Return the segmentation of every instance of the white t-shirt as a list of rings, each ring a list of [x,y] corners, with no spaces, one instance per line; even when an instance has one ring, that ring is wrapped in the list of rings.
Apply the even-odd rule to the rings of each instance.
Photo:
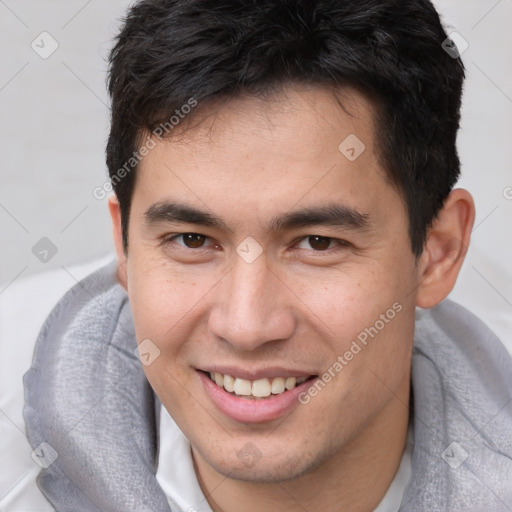
[[[158,469],[156,476],[160,485],[166,494],[172,506],[172,500],[183,510],[189,512],[212,512],[210,507],[199,485],[195,472],[192,459],[190,443],[172,419],[164,407],[162,407],[160,422],[160,447]],[[396,512],[400,507],[403,494],[411,473],[411,458],[413,438],[411,425],[409,429],[407,442],[398,471],[386,494],[374,512]]]

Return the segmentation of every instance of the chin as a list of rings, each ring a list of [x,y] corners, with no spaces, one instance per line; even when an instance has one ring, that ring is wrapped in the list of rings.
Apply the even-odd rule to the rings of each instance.
[[[308,468],[302,468],[286,466],[277,466],[272,463],[258,464],[252,468],[240,468],[239,462],[235,469],[232,467],[222,466],[218,468],[218,472],[224,476],[234,480],[257,484],[274,484],[294,480],[309,472]]]
[[[313,459],[309,450],[305,451],[301,446],[288,446],[289,454],[282,452],[283,448],[282,443],[278,448],[267,442],[262,452],[257,448],[255,443],[248,441],[240,449],[236,449],[231,446],[227,446],[222,450],[217,450],[213,453],[205,453],[202,457],[215,471],[230,479],[260,484],[273,484],[297,479],[309,473],[325,462],[325,458],[319,454]]]

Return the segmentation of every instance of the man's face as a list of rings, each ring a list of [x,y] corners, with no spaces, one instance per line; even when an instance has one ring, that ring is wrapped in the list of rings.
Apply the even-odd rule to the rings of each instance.
[[[371,102],[354,90],[345,89],[342,101],[349,114],[337,104],[331,92],[323,89],[292,88],[271,100],[241,98],[229,101],[198,125],[167,142],[159,142],[139,164],[129,223],[129,249],[125,275],[139,343],[149,338],[152,355],[161,352],[144,370],[154,390],[193,446],[195,457],[229,477],[257,481],[283,481],[314,470],[338,455],[346,454],[366,435],[389,429],[407,412],[417,272],[408,234],[408,220],[402,199],[388,183],[377,156]],[[332,215],[338,207],[338,215],[329,223],[321,216],[309,216],[313,210]],[[204,212],[203,216],[184,215],[177,205]],[[242,393],[266,394],[275,391],[269,397],[257,398]],[[218,383],[211,381],[210,372],[219,372]]]

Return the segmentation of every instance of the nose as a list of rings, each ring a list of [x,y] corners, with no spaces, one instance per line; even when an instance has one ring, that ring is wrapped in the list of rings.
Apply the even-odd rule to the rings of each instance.
[[[263,254],[250,264],[235,255],[235,262],[231,270],[222,280],[218,289],[217,299],[210,313],[208,324],[210,331],[213,335],[225,341],[238,350],[251,351],[266,344],[291,337],[296,327],[296,318],[293,311],[293,294],[275,272],[269,267]]]

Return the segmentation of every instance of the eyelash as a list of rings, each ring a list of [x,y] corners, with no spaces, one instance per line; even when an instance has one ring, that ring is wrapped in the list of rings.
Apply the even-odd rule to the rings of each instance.
[[[353,245],[344,240],[331,237],[327,237],[319,235],[306,235],[296,240],[295,245],[310,238],[315,237],[337,243],[338,247],[336,248],[330,248],[322,250],[316,250],[311,247],[311,251],[320,254],[330,254],[332,250],[338,251]],[[175,239],[189,235],[198,235],[203,237],[207,240],[212,240],[208,236],[193,232],[184,232],[186,233],[172,234],[167,236],[162,239],[162,245],[167,246],[174,243],[182,249],[198,252],[204,250],[208,247],[192,248],[186,247],[186,246],[175,242]],[[308,250],[306,249],[298,249],[301,250]]]

